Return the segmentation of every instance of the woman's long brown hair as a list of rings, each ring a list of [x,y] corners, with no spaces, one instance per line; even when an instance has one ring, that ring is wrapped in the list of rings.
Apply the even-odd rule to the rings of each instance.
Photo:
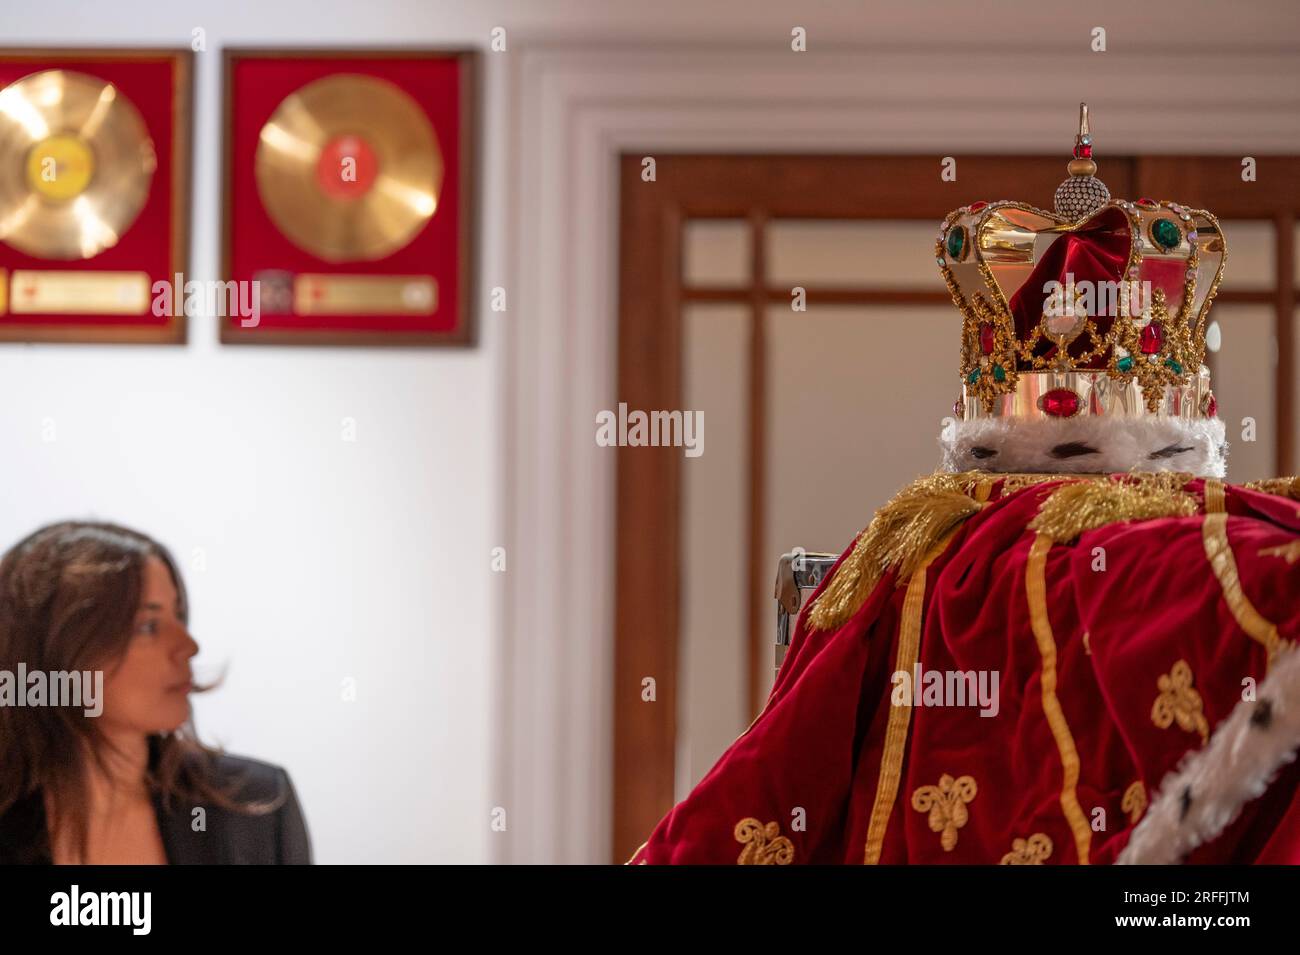
[[[165,547],[144,534],[111,523],[68,521],[42,527],[15,545],[0,560],[0,668],[15,673],[20,662],[33,670],[76,672],[108,668],[125,654],[140,601],[146,560],[156,556],[167,568],[177,589],[179,619],[188,623],[188,597],[175,561]],[[50,831],[67,834],[79,858],[85,859],[89,818],[87,753],[107,773],[108,745],[95,719],[86,718],[80,708],[59,706],[0,706],[0,816],[22,799],[40,791],[53,807]],[[191,718],[173,732],[149,737],[151,757],[147,783],[168,808],[177,799],[208,802],[233,810],[255,813],[270,811],[274,804],[241,803],[217,784],[208,770],[218,752],[199,743]]]

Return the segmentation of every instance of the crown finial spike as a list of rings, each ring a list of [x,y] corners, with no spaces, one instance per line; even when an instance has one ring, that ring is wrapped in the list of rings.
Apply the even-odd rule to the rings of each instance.
[[[1095,175],[1097,166],[1092,159],[1092,139],[1090,131],[1088,110],[1087,103],[1080,102],[1079,129],[1072,153],[1073,159],[1067,167],[1071,176],[1090,176]]]
[[[1056,194],[1056,210],[1058,214],[1071,219],[1079,218],[1094,211],[1109,200],[1109,193],[1104,184],[1094,178],[1098,167],[1092,157],[1092,140],[1087,103],[1081,101],[1079,112],[1079,129],[1072,152],[1072,158],[1067,167],[1070,178],[1059,187]]]

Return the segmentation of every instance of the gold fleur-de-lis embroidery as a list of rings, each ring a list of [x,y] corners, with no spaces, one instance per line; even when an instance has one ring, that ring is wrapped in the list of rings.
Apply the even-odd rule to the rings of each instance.
[[[774,821],[764,825],[757,818],[747,817],[736,824],[734,832],[735,839],[745,845],[737,860],[737,864],[744,865],[790,864],[794,856],[794,847],[791,841],[780,834],[779,824]]]
[[[1136,824],[1147,807],[1148,800],[1144,784],[1139,780],[1131,784],[1123,794],[1121,806],[1122,811],[1129,813],[1130,824]]]
[[[1268,548],[1261,549],[1258,556],[1275,556],[1283,559],[1289,564],[1293,564],[1300,560],[1300,538],[1286,544]]]
[[[965,775],[955,779],[950,774],[943,774],[937,786],[929,785],[922,786],[914,791],[911,802],[915,810],[929,813],[928,824],[932,831],[941,832],[941,845],[944,851],[952,851],[958,842],[958,830],[967,824],[969,817],[966,805],[974,799],[977,793],[977,784],[971,776]]]
[[[1025,839],[1013,839],[1013,849],[1002,857],[1000,864],[1005,865],[1041,865],[1051,854],[1053,850],[1053,843],[1049,836],[1043,833],[1036,833]]]
[[[1157,682],[1159,693],[1152,708],[1151,717],[1157,728],[1169,728],[1175,721],[1182,730],[1199,733],[1203,743],[1208,737],[1208,723],[1203,712],[1203,701],[1198,691],[1193,688],[1193,675],[1189,664],[1184,660],[1180,660],[1173,665],[1169,674],[1161,675]]]

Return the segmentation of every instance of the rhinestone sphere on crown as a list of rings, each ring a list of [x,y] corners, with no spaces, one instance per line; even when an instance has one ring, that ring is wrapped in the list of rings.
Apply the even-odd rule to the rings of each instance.
[[[1075,416],[1213,418],[1218,410],[1204,362],[1208,313],[1222,276],[1227,250],[1218,222],[1212,214],[1171,201],[1113,199],[1097,176],[1087,107],[1081,103],[1079,128],[1066,180],[1056,189],[1053,212],[1010,200],[974,202],[947,215],[938,234],[934,254],[954,303],[963,315],[961,367],[962,392],[953,409],[959,421],[989,418],[1067,418]]]
[[[1110,199],[1110,193],[1105,184],[1095,177],[1097,167],[1092,158],[1092,141],[1088,120],[1087,104],[1080,104],[1080,122],[1072,159],[1067,167],[1071,176],[1056,189],[1054,202],[1056,214],[1071,220],[1080,219],[1105,205]]]

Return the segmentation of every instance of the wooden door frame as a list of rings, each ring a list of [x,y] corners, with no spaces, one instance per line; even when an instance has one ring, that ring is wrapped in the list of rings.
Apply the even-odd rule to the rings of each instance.
[[[689,302],[733,302],[751,308],[750,368],[749,517],[745,555],[718,552],[718,560],[741,559],[747,563],[748,713],[760,710],[760,644],[771,623],[752,597],[767,590],[776,556],[764,552],[766,374],[762,315],[772,302],[789,301],[790,289],[766,286],[762,233],[769,219],[914,219],[938,223],[954,206],[979,198],[1025,198],[1045,205],[1064,175],[1060,156],[960,157],[961,193],[937,181],[935,156],[674,155],[657,157],[654,181],[644,181],[641,154],[623,154],[619,166],[620,202],[618,399],[632,409],[682,409],[682,305]],[[616,862],[629,857],[674,801],[681,548],[681,454],[675,448],[619,448],[617,452],[614,692],[614,778],[613,845]],[[1269,219],[1276,224],[1277,274],[1273,292],[1219,292],[1219,301],[1274,303],[1279,357],[1275,393],[1275,452],[1280,471],[1289,473],[1294,461],[1294,313],[1293,236],[1300,205],[1300,157],[1263,158],[1271,186],[1241,182],[1239,161],[1231,157],[1105,157],[1099,173],[1115,196],[1157,195],[1213,211],[1221,219]],[[682,224],[692,218],[742,219],[750,223],[751,282],[740,288],[686,288],[682,266]],[[807,288],[808,303],[946,304],[948,292],[859,287]],[[641,696],[645,677],[654,677],[657,697],[649,704]]]

